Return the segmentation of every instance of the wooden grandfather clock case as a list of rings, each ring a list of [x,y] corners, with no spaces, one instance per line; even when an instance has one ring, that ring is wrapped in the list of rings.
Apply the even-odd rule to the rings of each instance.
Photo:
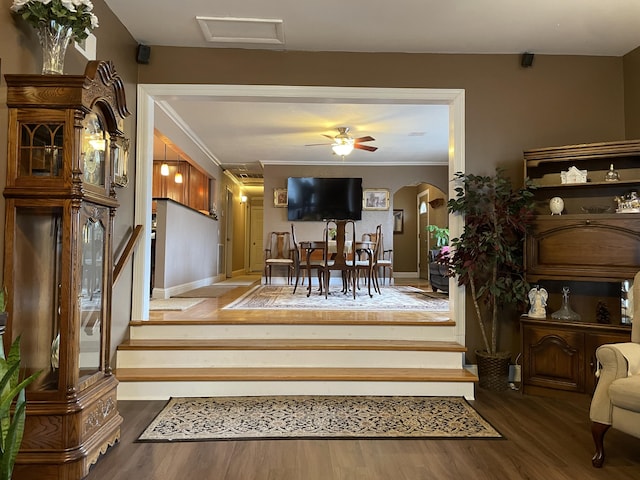
[[[122,419],[117,409],[117,382],[109,365],[113,266],[112,232],[117,203],[114,185],[115,170],[123,154],[123,120],[128,115],[123,84],[111,62],[93,61],[87,64],[84,75],[5,75],[9,110],[5,237],[4,280],[8,293],[9,321],[4,341],[5,350],[17,336],[21,337],[22,372],[26,375],[41,371],[39,377],[27,390],[27,413],[24,437],[14,470],[14,479],[80,479],[87,475],[90,467],[107,448],[119,440]]]

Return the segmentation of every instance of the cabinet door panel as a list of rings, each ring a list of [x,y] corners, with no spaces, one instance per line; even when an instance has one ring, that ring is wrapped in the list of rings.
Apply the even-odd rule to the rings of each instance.
[[[529,275],[545,275],[566,277],[569,273],[572,277],[605,278],[632,278],[640,268],[640,221],[634,217],[609,215],[605,218],[594,220],[590,218],[580,219],[537,219],[534,225],[532,234],[527,237],[527,266]]]
[[[526,384],[544,387],[550,387],[565,390],[581,392],[584,388],[583,359],[583,352],[584,334],[576,332],[570,332],[559,329],[540,329],[526,328],[524,334],[524,346],[528,351],[525,357],[527,364],[525,368],[527,375],[525,379]]]

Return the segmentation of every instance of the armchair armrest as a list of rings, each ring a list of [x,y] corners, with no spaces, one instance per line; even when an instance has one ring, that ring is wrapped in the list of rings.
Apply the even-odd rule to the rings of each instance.
[[[600,346],[596,351],[596,356],[598,363],[602,366],[598,370],[599,379],[592,400],[590,410],[590,417],[592,421],[607,425],[611,425],[612,405],[609,396],[609,387],[613,381],[619,378],[627,377],[629,372],[629,365],[640,361],[640,344],[632,343],[623,343],[619,344],[608,344]]]

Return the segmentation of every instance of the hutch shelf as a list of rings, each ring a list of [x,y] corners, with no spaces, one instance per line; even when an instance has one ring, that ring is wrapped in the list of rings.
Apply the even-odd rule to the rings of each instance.
[[[526,238],[526,268],[528,281],[548,291],[546,318],[521,317],[523,364],[523,392],[538,393],[560,390],[591,394],[595,385],[595,350],[603,343],[630,341],[630,319],[624,315],[624,291],[640,268],[640,212],[630,208],[624,208],[626,199],[632,198],[640,187],[640,140],[573,145],[524,151],[525,174],[535,185],[536,211],[532,231]],[[580,315],[580,321],[552,319],[552,313],[561,309],[564,287],[569,289],[570,308]],[[549,201],[556,197],[561,198],[553,204],[563,206],[561,214],[552,214]],[[618,178],[610,182],[605,178]]]
[[[12,339],[21,336],[22,363],[26,374],[41,372],[37,380],[28,387],[25,433],[13,473],[13,479],[82,479],[102,454],[119,439],[122,419],[117,409],[116,380],[109,365],[113,266],[112,229],[118,204],[114,186],[126,184],[126,173],[122,169],[128,143],[123,134],[123,120],[128,115],[123,84],[111,62],[93,61],[87,64],[84,75],[5,75],[9,118],[6,199],[4,279],[8,293],[9,320],[5,340],[5,350]]]

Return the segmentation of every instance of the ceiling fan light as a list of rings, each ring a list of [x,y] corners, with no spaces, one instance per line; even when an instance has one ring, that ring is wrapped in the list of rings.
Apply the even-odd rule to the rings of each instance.
[[[352,152],[354,147],[352,143],[348,142],[346,143],[339,143],[332,145],[333,152],[337,155],[344,156],[348,155]]]

